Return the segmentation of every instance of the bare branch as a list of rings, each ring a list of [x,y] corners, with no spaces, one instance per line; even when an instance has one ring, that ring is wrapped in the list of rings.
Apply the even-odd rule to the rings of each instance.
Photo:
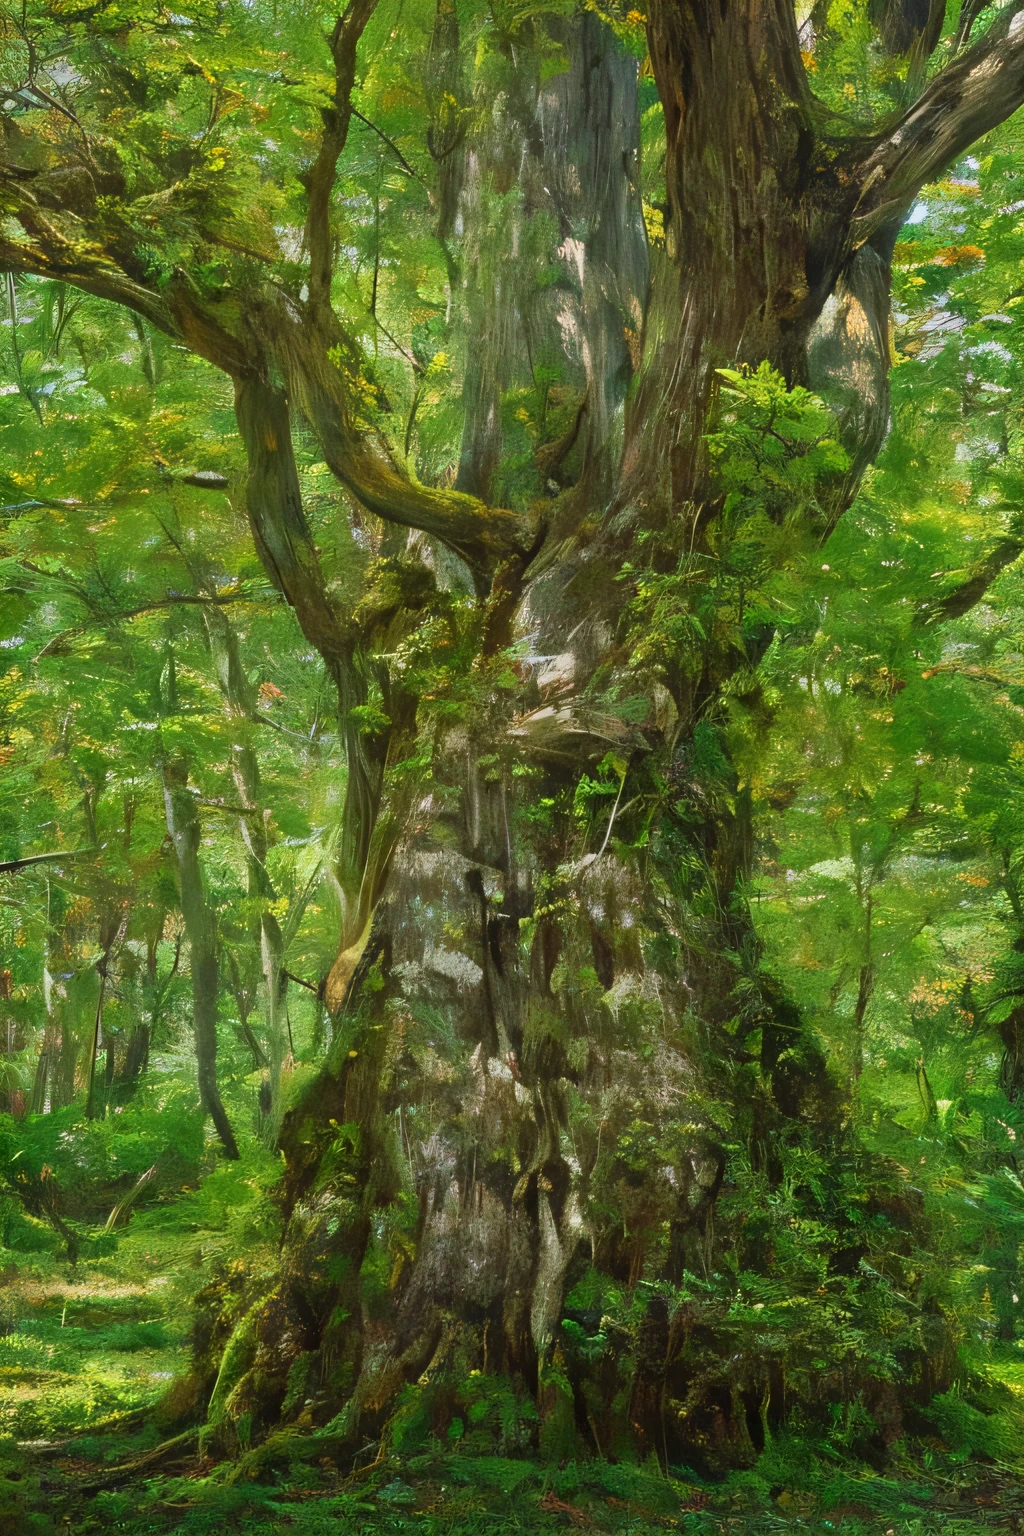
[[[1024,678],[1016,679],[1008,677],[1004,674],[985,667],[954,662],[938,664],[923,671],[921,676],[924,681],[937,675],[948,674],[963,676],[979,681],[983,681],[1001,687],[1024,687]]]
[[[324,983],[314,984],[285,969],[281,972],[285,977],[313,993],[317,997],[322,1000],[323,999]]]
[[[96,848],[88,848],[79,850],[50,852],[21,859],[0,863],[0,874],[9,874],[19,872],[28,867],[44,863],[61,862],[75,859],[84,855],[98,852]]]
[[[244,717],[252,724],[266,725],[275,731],[301,743],[307,749],[318,744],[323,738],[334,734],[326,731],[320,731],[313,737],[308,736],[290,729],[273,720],[263,712],[257,710]]]
[[[956,677],[970,677],[977,682],[989,682],[997,688],[1024,688],[1024,679],[1020,677],[1007,677],[1005,673],[997,673],[989,667],[967,667],[961,662],[940,662],[937,667],[928,667],[921,674],[921,678],[937,677],[944,673],[949,673]]]
[[[409,177],[423,182],[423,178],[419,175],[409,163],[393,140],[375,123],[354,107],[350,107],[351,114],[380,137],[385,144],[392,150],[404,171]]]
[[[0,515],[15,517],[32,510],[45,509],[73,510],[84,504],[71,499],[52,500],[48,499],[32,499],[19,503],[0,505]]]

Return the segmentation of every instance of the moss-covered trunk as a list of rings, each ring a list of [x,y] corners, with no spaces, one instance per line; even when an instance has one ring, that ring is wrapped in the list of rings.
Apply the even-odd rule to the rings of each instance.
[[[637,179],[636,65],[592,15],[566,22],[557,39],[569,67],[545,82],[537,53],[509,45],[495,115],[465,133],[456,17],[442,5],[431,45],[435,155],[445,166],[437,217],[457,310],[466,329],[465,424],[457,486],[423,487],[359,419],[348,388],[358,364],[328,306],[265,298],[251,316],[244,367],[229,361],[249,464],[247,506],[259,554],[336,681],[349,772],[339,882],[344,909],[337,959],[325,986],[336,1024],[330,1062],[282,1123],[284,1236],[279,1277],[251,1306],[216,1381],[216,1436],[228,1446],[236,1423],[259,1435],[283,1420],[330,1427],[343,1447],[384,1429],[410,1437],[479,1422],[478,1443],[680,1456],[712,1466],[749,1457],[794,1400],[885,1396],[880,1373],[851,1353],[836,1376],[808,1377],[814,1323],[793,1343],[739,1347],[732,1303],[738,1274],[779,1275],[795,1228],[830,1233],[797,1285],[811,1318],[825,1266],[858,1264],[843,1192],[845,1108],[820,1046],[764,967],[747,895],[756,853],[753,794],[733,751],[730,723],[742,715],[749,740],[772,726],[757,667],[773,637],[770,604],[751,620],[743,570],[768,583],[829,534],[883,438],[887,407],[889,256],[901,215],[937,160],[895,135],[868,145],[830,136],[808,86],[791,4],[653,5],[647,39],[667,125],[666,203],[650,276]],[[289,437],[298,410],[348,495],[387,525],[368,594],[353,615],[336,611],[303,515]],[[751,397],[738,373],[733,414],[718,411],[721,371],[764,367],[756,387],[777,393],[761,428],[795,460],[818,451],[821,470],[729,496],[706,432],[736,424]],[[396,654],[430,604],[463,648],[458,709],[438,722],[439,685]],[[513,446],[515,390],[537,390],[557,360],[562,424],[540,433],[526,471]],[[779,411],[818,413],[811,435],[782,438]],[[456,595],[473,592],[477,608],[458,631]],[[836,410],[833,418],[800,387],[812,383]]]
[[[717,368],[741,357],[795,364],[831,285],[812,304],[798,280],[807,258],[799,99],[771,118],[773,153],[788,169],[773,181],[751,169],[751,205],[728,203],[704,134],[689,152],[712,172],[671,226],[715,233],[698,260],[672,244],[660,255],[647,365],[629,415],[623,475],[611,484],[647,278],[628,114],[603,110],[635,89],[636,68],[591,17],[572,26],[569,74],[516,98],[521,220],[554,216],[566,271],[560,340],[579,376],[580,417],[546,494],[560,542],[498,580],[482,606],[478,691],[461,724],[437,737],[430,773],[391,830],[387,860],[368,861],[384,793],[381,767],[364,806],[348,800],[359,917],[346,922],[332,1059],[283,1125],[285,1233],[279,1284],[248,1320],[246,1366],[217,1401],[218,1435],[240,1418],[266,1430],[283,1418],[331,1426],[347,1444],[382,1428],[410,1383],[435,1431],[460,1417],[471,1380],[506,1381],[536,1416],[535,1434],[553,1455],[590,1450],[700,1455],[711,1465],[748,1455],[764,1413],[781,1414],[786,1393],[777,1359],[730,1361],[726,1338],[703,1333],[699,1315],[669,1299],[688,1275],[711,1275],[740,1233],[714,1212],[739,1163],[770,1184],[781,1179],[786,1146],[841,1134],[841,1099],[818,1048],[760,964],[745,892],[754,857],[753,803],[728,759],[720,701],[758,656],[708,637],[697,669],[668,676],[644,707],[615,708],[630,696],[629,583],[616,579],[638,531],[661,532],[671,557],[681,516],[692,548],[710,553],[719,509],[702,446]],[[491,272],[476,264],[467,312],[478,371],[469,375],[461,485],[486,495],[500,454],[499,396],[528,357],[544,314],[513,302],[516,271]],[[471,143],[463,197],[470,257],[488,232],[486,186]],[[746,247],[754,216],[785,270],[765,285],[765,247]],[[631,1324],[606,1334],[602,1316],[623,1293],[636,1298]],[[311,639],[323,630],[307,586],[295,604]],[[318,427],[316,380],[306,368],[306,416]],[[543,182],[552,206],[538,212],[527,196]]]

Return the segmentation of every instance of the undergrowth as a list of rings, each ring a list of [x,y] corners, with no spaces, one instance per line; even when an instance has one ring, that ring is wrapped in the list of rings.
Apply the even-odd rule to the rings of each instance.
[[[330,1432],[293,1429],[219,1464],[201,1460],[196,1431],[185,1432],[178,1459],[146,1461],[169,1437],[160,1406],[188,1360],[191,1301],[242,1250],[250,1265],[273,1267],[278,1235],[270,1191],[281,1164],[254,1145],[242,1163],[225,1163],[203,1150],[192,1185],[143,1205],[101,1244],[102,1228],[80,1220],[81,1258],[70,1264],[58,1234],[26,1214],[12,1225],[0,1254],[0,1531],[5,1536],[212,1536],[212,1532],[254,1536],[400,1536],[482,1536],[490,1532],[588,1530],[622,1536],[676,1529],[688,1536],[758,1536],[778,1530],[853,1536],[972,1536],[994,1528],[1019,1529],[1024,1507],[1024,1346],[994,1342],[965,1364],[960,1387],[935,1398],[908,1435],[877,1455],[878,1428],[862,1403],[836,1407],[829,1422],[793,1422],[785,1433],[770,1434],[750,1465],[714,1480],[686,1467],[579,1456],[549,1443],[546,1461],[536,1455],[536,1407],[502,1381],[471,1372],[449,1393],[453,1405],[442,1433],[420,1386],[406,1389],[380,1443],[368,1443],[353,1461]]]
[[[697,1536],[793,1531],[825,1534],[839,1529],[849,1536],[977,1536],[996,1527],[1015,1529],[1024,1501],[1018,1480],[995,1467],[984,1468],[916,1444],[886,1476],[834,1457],[827,1446],[791,1434],[772,1442],[753,1467],[711,1484],[682,1469],[612,1464],[599,1459],[554,1466],[518,1459],[464,1456],[439,1443],[412,1459],[386,1455],[355,1474],[342,1474],[321,1436],[296,1437],[291,1457],[284,1456],[257,1481],[236,1480],[232,1465],[93,1490],[85,1501],[75,1495],[87,1449],[98,1463],[97,1446],[78,1443],[75,1462],[35,1471],[11,1439],[0,1442],[0,1508],[10,1523],[3,1530],[50,1533],[69,1528],[79,1536],[113,1531],[130,1536],[211,1536],[215,1532],[237,1532],[241,1536],[350,1536],[369,1531],[384,1536],[483,1536],[487,1532],[587,1529],[619,1536],[674,1530]]]

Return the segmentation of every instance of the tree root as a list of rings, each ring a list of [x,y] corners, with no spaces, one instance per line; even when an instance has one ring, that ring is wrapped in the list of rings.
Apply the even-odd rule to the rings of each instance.
[[[92,1477],[78,1485],[78,1493],[91,1494],[111,1488],[171,1459],[183,1459],[172,1457],[171,1453],[177,1450],[184,1451],[186,1446],[197,1440],[198,1429],[192,1428],[134,1459],[120,1464],[97,1476]]]
[[[122,1416],[115,1416],[88,1427],[64,1439],[52,1441],[17,1441],[18,1449],[36,1458],[58,1456],[73,1448],[86,1433],[90,1438],[116,1432],[123,1432],[133,1427],[142,1427],[148,1415],[148,1410],[138,1410]]]

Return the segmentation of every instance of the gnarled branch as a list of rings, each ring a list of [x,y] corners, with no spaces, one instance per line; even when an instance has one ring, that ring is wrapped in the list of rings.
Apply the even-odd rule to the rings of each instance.
[[[256,548],[267,573],[294,610],[304,634],[336,674],[351,650],[327,591],[318,556],[304,512],[292,444],[289,405],[280,390],[252,375],[236,379],[235,415],[248,457],[249,472],[245,490],[245,505]]]
[[[509,558],[526,557],[539,541],[540,529],[527,517],[503,508],[490,507],[472,495],[454,490],[423,486],[409,475],[377,433],[355,424],[351,407],[351,385],[319,330],[302,324],[301,316],[291,316],[282,304],[264,316],[264,331],[271,336],[271,349],[294,397],[317,437],[331,472],[368,511],[386,520],[433,535],[464,560],[484,588],[498,565]]]
[[[978,42],[943,68],[899,121],[876,138],[855,173],[861,190],[851,227],[852,245],[859,246],[888,221],[904,213],[922,187],[940,175],[981,137],[1007,119],[1024,101],[1024,6],[1019,5],[1001,14]]]
[[[115,261],[89,241],[74,242],[44,215],[28,188],[17,180],[10,167],[1,167],[0,172],[0,211],[21,226],[25,233],[24,240],[7,233],[0,235],[0,266],[10,271],[66,282],[82,291],[128,308],[151,322],[156,328],[178,340],[182,340],[180,327],[165,297],[133,281]]]

